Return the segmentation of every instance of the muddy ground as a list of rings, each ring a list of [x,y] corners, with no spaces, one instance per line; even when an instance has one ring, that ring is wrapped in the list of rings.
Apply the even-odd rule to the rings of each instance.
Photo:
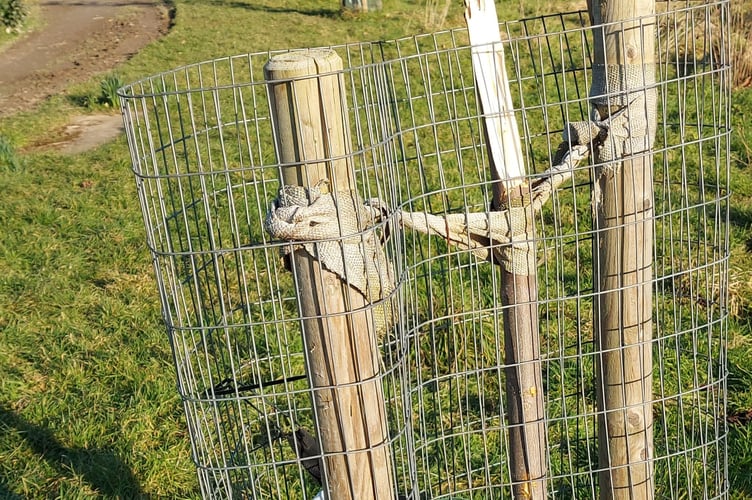
[[[0,49],[0,118],[31,108],[49,96],[64,93],[69,86],[110,70],[136,53],[148,44],[167,33],[170,25],[170,12],[159,0],[42,0],[39,5],[41,21],[39,28],[21,36],[11,44]],[[74,153],[96,145],[117,135],[121,126],[119,116],[106,115],[96,116],[87,115],[73,120],[51,146]]]

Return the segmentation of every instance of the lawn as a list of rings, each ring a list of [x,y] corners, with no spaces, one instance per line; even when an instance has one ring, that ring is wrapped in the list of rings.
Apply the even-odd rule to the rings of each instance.
[[[0,441],[0,498],[196,498],[200,496],[181,401],[177,394],[173,356],[162,324],[161,311],[125,137],[78,156],[33,149],[43,138],[55,135],[70,116],[104,111],[97,98],[105,74],[42,103],[38,108],[0,121],[0,225]],[[172,32],[116,69],[126,83],[194,62],[249,52],[397,38],[437,28],[434,14],[440,5],[428,10],[423,4],[400,0],[385,0],[383,11],[357,16],[341,14],[337,5],[310,0],[256,1],[177,0],[169,4],[175,11]],[[729,472],[731,498],[752,498],[752,350],[752,177],[748,169],[752,158],[752,129],[742,126],[746,110],[752,109],[752,91],[740,88],[733,93],[730,231],[728,360]],[[572,8],[568,2],[558,2],[558,6],[534,7],[503,4],[498,15],[506,19]],[[440,369],[448,371],[474,360],[451,358],[466,349],[429,339],[428,350],[446,354]],[[459,4],[450,6],[443,28],[463,25]],[[426,411],[442,412],[441,404],[428,401]],[[441,291],[422,290],[423,299]],[[572,268],[556,272],[571,275]],[[432,333],[445,327],[437,323]],[[457,304],[460,310],[473,304]],[[563,323],[572,318],[557,317]]]

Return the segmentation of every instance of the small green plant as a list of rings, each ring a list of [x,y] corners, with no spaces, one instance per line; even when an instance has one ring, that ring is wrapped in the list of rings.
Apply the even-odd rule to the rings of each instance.
[[[0,22],[6,27],[6,31],[16,30],[20,28],[26,18],[27,12],[22,0],[0,0]]]
[[[16,154],[14,149],[8,140],[4,137],[0,135],[0,171],[12,172],[20,170],[20,162]]]
[[[105,77],[100,84],[101,94],[98,100],[100,104],[106,106],[119,107],[119,98],[117,92],[120,88],[124,86],[124,82],[120,76],[114,73]]]

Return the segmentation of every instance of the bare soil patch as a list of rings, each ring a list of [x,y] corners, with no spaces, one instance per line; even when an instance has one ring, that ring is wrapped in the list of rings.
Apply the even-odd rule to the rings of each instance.
[[[170,25],[169,10],[158,0],[43,0],[40,4],[42,28],[27,34],[0,52],[0,118],[31,108],[49,96],[62,93],[72,84],[86,80],[95,75],[105,73],[135,54],[146,45],[167,33]],[[83,117],[71,124],[75,133],[68,134],[72,141],[87,139],[88,127],[103,129],[107,127],[121,128],[114,119]],[[109,140],[113,136],[106,131],[95,133],[102,140]],[[65,143],[61,143],[58,148],[79,151]]]
[[[118,114],[92,114],[75,116],[63,127],[54,131],[42,140],[26,147],[23,152],[54,150],[67,154],[75,154],[83,152],[105,143],[114,139],[124,131],[122,117]]]

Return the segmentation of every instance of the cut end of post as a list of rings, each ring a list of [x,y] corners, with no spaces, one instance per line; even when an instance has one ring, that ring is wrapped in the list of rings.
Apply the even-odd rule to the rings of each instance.
[[[333,49],[317,48],[315,49],[307,49],[297,50],[277,55],[271,58],[264,67],[267,79],[272,80],[293,77],[319,76],[323,73],[340,70],[342,69],[342,63],[341,59]]]

